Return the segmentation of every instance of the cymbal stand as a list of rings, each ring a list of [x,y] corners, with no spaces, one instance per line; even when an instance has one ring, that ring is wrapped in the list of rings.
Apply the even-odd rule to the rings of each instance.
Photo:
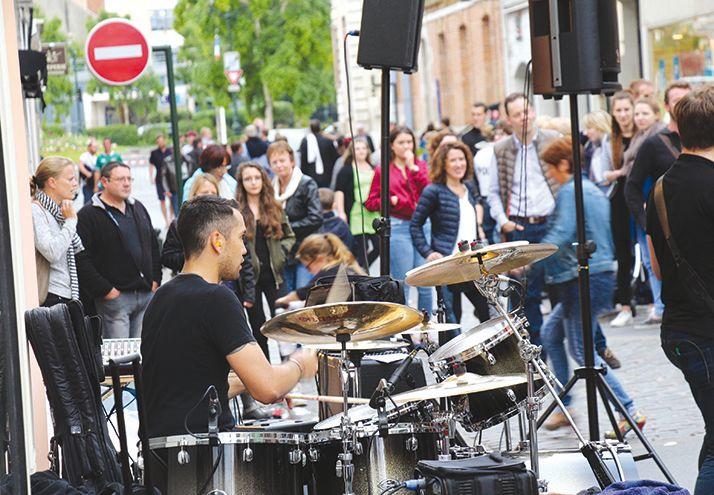
[[[344,486],[344,495],[354,495],[353,488],[354,469],[352,449],[353,451],[353,427],[348,412],[349,405],[348,402],[351,365],[347,349],[347,344],[351,339],[350,333],[339,333],[336,338],[341,344],[340,374],[343,399],[343,413],[340,426],[340,432],[343,449],[338,458],[336,465],[336,475],[343,478]]]
[[[484,274],[481,278],[473,282],[475,286],[504,319],[507,325],[511,328],[519,343],[520,356],[526,365],[527,383],[527,392],[526,415],[529,427],[528,436],[528,445],[530,456],[531,468],[539,480],[539,488],[544,492],[547,487],[547,481],[540,479],[539,471],[537,421],[540,399],[536,396],[535,383],[535,377],[537,373],[542,379],[557,405],[563,413],[582,446],[588,444],[588,442],[577,427],[572,417],[561,400],[553,384],[554,382],[562,388],[562,386],[548,370],[544,370],[539,359],[541,348],[533,344],[523,335],[511,316],[498,301],[499,289],[499,278],[494,275]]]

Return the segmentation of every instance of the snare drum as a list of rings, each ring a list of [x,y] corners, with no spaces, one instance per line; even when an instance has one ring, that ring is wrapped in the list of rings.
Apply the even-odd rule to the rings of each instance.
[[[484,376],[495,375],[524,375],[523,383],[504,389],[498,389],[469,395],[466,404],[468,410],[466,426],[472,429],[483,429],[493,426],[518,413],[519,407],[527,399],[527,387],[525,377],[526,365],[520,355],[519,340],[503,316],[490,320],[454,338],[432,354],[429,359],[436,373],[443,378],[466,371]],[[536,378],[536,396],[544,397],[547,391],[542,379]],[[524,320],[515,318],[516,325],[520,327],[524,324]],[[462,398],[459,405],[464,406]],[[544,363],[541,368],[546,370]]]
[[[387,479],[402,480],[414,478],[414,470],[419,460],[438,460],[440,441],[443,437],[443,429],[435,425],[410,423],[398,423],[388,429],[388,433],[382,436],[375,424],[356,428],[353,461],[354,467],[353,490],[355,494],[378,494],[382,492],[379,483]],[[339,429],[313,433],[310,450],[310,464],[312,472],[313,494],[333,494],[342,493],[344,489],[344,480],[336,475],[335,466],[343,447]]]
[[[164,493],[175,495],[195,495],[199,493],[267,495],[303,495],[305,480],[306,452],[309,434],[301,433],[262,432],[226,432],[218,434],[220,445],[210,447],[208,439],[184,435],[150,439],[149,444],[152,454],[149,460],[156,486]],[[222,456],[213,475],[212,471],[222,450]],[[205,483],[207,488],[200,492]]]

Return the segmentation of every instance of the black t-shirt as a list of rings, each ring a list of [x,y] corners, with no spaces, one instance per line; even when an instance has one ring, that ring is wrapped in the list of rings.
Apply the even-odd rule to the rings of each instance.
[[[714,297],[714,206],[714,162],[695,155],[682,154],[664,176],[663,188],[671,232],[682,255],[703,281],[710,295]],[[714,315],[700,299],[690,294],[682,282],[660,224],[652,192],[647,203],[647,233],[651,236],[662,276],[662,297],[665,307],[662,326],[663,333],[670,331],[684,332],[714,339]]]
[[[185,434],[184,417],[196,406],[188,418],[187,425],[192,432],[206,432],[208,427],[208,401],[199,402],[209,386],[214,385],[218,392],[222,409],[218,424],[222,431],[232,428],[235,422],[229,409],[227,394],[228,389],[227,378],[230,370],[226,356],[254,340],[240,303],[235,294],[226,287],[208,282],[196,275],[182,273],[158,289],[146,310],[143,322],[141,351],[143,362],[144,394],[149,437]]]
[[[470,130],[461,137],[462,142],[467,145],[470,149],[474,156],[479,150],[479,143],[487,140],[479,128],[472,127]]]
[[[135,263],[131,263],[129,259],[118,261],[126,264],[128,270],[133,270],[136,274],[136,280],[123,288],[125,289],[141,289],[145,291],[146,287],[136,267],[139,266],[143,256],[140,236],[139,231],[132,206],[127,203],[123,214],[119,209],[104,203],[107,211],[117,224],[124,246]]]
[[[163,166],[164,166],[166,158],[170,157],[172,154],[172,150],[169,148],[165,148],[163,151],[159,148],[155,148],[157,149],[152,150],[150,155],[149,162],[156,167],[157,171],[156,173],[157,177],[161,176]]]

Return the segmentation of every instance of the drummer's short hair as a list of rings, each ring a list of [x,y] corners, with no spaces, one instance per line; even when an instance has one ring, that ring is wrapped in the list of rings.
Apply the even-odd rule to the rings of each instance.
[[[227,238],[237,225],[234,213],[241,210],[236,200],[223,198],[216,196],[198,196],[184,203],[180,211],[177,222],[177,230],[183,246],[185,260],[202,254],[209,236],[213,232],[218,230]]]
[[[706,85],[695,89],[684,96],[675,106],[674,112],[682,145],[689,150],[706,150],[714,148],[714,85]]]

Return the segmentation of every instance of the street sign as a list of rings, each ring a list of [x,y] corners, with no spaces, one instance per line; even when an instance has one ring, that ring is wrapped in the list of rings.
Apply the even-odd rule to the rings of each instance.
[[[68,72],[66,53],[66,46],[61,43],[43,43],[41,46],[41,51],[46,54],[47,64],[47,70],[49,75],[66,75]]]
[[[225,73],[230,85],[238,85],[239,82],[243,74],[243,70],[241,69],[237,69],[239,70],[226,70]]]
[[[143,33],[130,22],[125,19],[113,18],[101,22],[94,27],[88,35],[85,47],[85,54],[90,71],[102,82],[112,85],[126,85],[130,84],[139,78],[147,68],[151,51],[147,40]]]

